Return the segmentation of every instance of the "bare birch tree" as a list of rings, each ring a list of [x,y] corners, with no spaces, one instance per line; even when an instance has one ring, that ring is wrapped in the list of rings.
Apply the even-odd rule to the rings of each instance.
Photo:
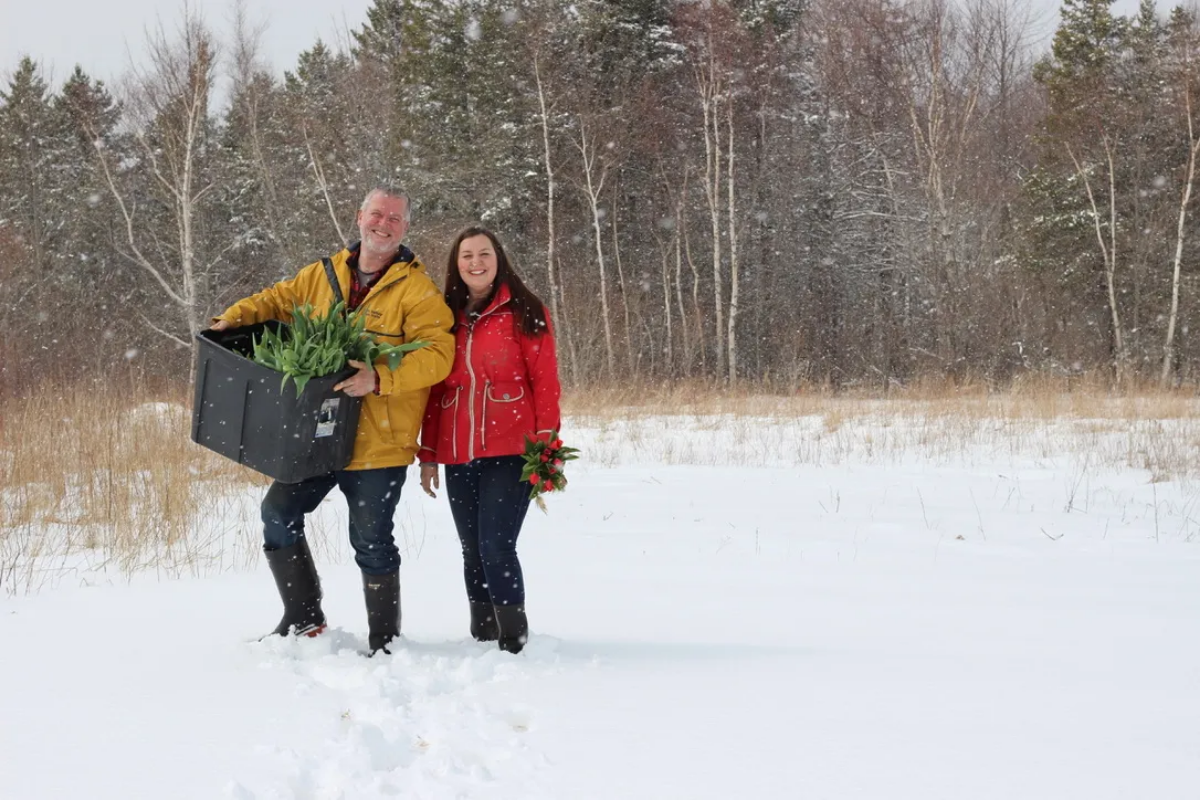
[[[1066,145],[1067,152],[1075,166],[1077,176],[1084,186],[1089,203],[1094,229],[1104,265],[1107,298],[1112,328],[1113,358],[1114,375],[1118,385],[1123,385],[1126,377],[1126,358],[1124,334],[1116,287],[1117,255],[1117,199],[1115,183],[1115,167],[1113,150],[1107,134],[1102,134],[1102,140],[1105,152],[1108,180],[1108,237],[1106,241],[1102,214],[1094,192],[1088,168],[1077,159],[1070,145]]]
[[[147,187],[129,186],[124,179],[131,166],[114,162],[97,137],[94,142],[104,180],[119,209],[124,225],[122,255],[142,270],[176,310],[187,336],[142,314],[144,324],[170,340],[190,349],[193,336],[205,325],[201,282],[214,268],[224,251],[206,260],[200,252],[199,227],[201,204],[214,187],[202,168],[209,123],[208,112],[216,55],[213,38],[198,16],[185,6],[177,38],[171,39],[161,27],[149,36],[146,68],[134,72],[125,97],[127,119],[136,142],[140,165],[152,187],[163,199],[172,236],[160,236],[162,220],[154,218],[140,201]]]
[[[736,325],[738,317],[739,283],[738,240],[735,195],[735,169],[734,105],[731,95],[726,107],[727,137],[728,154],[726,161],[726,177],[730,274],[730,294],[727,338],[728,356],[728,371],[727,378],[730,383],[737,381],[738,352],[737,348]]]
[[[1200,152],[1200,139],[1197,135],[1193,111],[1192,60],[1192,40],[1189,35],[1183,40],[1180,67],[1184,112],[1188,140],[1187,157],[1179,208],[1174,251],[1172,262],[1171,297],[1160,379],[1160,385],[1167,388],[1175,359],[1175,338],[1179,312],[1182,267],[1184,247],[1187,231],[1187,215],[1194,187],[1197,157]]]
[[[578,119],[579,131],[575,145],[580,154],[583,173],[583,189],[588,205],[592,225],[599,279],[599,289],[604,336],[607,374],[611,378],[615,373],[615,354],[607,290],[607,271],[603,246],[602,221],[605,214],[599,203],[608,174],[607,161],[598,153],[595,134],[590,131],[588,121],[581,115]]]
[[[714,302],[716,367],[719,375],[726,372],[727,342],[721,339],[728,334],[725,328],[722,265],[721,210],[722,165],[720,106],[726,86],[714,51],[711,12],[704,15],[701,41],[696,44],[693,54],[693,75],[702,114],[702,125],[705,153],[704,192],[707,202],[711,235],[711,258]]]
[[[619,234],[618,218],[619,193],[615,188],[617,184],[614,184],[614,201],[611,216],[612,245],[613,261],[616,268],[618,283],[618,290],[621,300],[623,314],[626,361],[630,376],[637,376],[633,343],[629,293],[621,257],[621,246]]]
[[[234,107],[230,113],[237,113],[244,123],[250,159],[254,175],[261,190],[267,213],[263,213],[261,222],[270,232],[271,238],[286,250],[288,263],[301,261],[302,255],[291,251],[293,244],[279,226],[281,199],[275,172],[270,163],[267,154],[270,148],[269,135],[264,129],[264,121],[273,86],[260,59],[261,41],[266,25],[250,23],[245,0],[236,0],[233,13],[232,68]]]
[[[556,326],[559,339],[567,343],[569,356],[567,360],[574,379],[579,378],[575,372],[577,360],[574,356],[573,343],[569,336],[567,323],[560,315],[559,297],[561,292],[557,278],[556,261],[556,202],[557,183],[552,156],[551,139],[551,126],[547,88],[542,78],[542,55],[540,49],[533,55],[533,68],[538,101],[540,130],[542,135],[542,163],[546,176],[546,228],[547,232],[546,255],[546,271],[551,317]]]

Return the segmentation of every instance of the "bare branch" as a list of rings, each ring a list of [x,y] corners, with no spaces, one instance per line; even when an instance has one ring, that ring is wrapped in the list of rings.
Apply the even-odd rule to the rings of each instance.
[[[345,247],[348,241],[340,226],[331,198],[327,181],[319,161],[314,152],[308,132],[307,124],[302,124],[302,131],[311,166],[324,199],[331,219],[339,238]]]
[[[105,180],[106,185],[117,204],[125,224],[126,239],[132,252],[130,260],[148,273],[163,290],[172,301],[181,306],[185,304],[184,299],[166,279],[160,270],[154,266],[138,247],[135,231],[135,219],[133,211],[127,206],[124,196],[118,188],[102,148],[98,133],[89,124],[89,131]]]

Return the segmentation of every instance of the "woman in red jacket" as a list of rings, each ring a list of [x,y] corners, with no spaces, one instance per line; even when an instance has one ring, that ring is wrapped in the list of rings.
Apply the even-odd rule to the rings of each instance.
[[[515,545],[530,502],[530,486],[521,479],[526,438],[547,437],[560,426],[560,389],[553,329],[547,309],[514,272],[495,233],[473,226],[461,232],[450,249],[444,296],[455,318],[456,353],[449,377],[431,389],[423,423],[420,452],[422,488],[432,497],[438,485],[438,464],[446,465],[446,486],[463,551],[465,583],[470,607],[472,637],[480,641],[498,641],[500,649],[517,654],[523,648],[528,633],[523,576]]]

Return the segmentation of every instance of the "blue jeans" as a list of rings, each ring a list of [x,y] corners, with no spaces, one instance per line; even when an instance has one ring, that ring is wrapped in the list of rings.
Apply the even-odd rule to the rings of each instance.
[[[463,465],[448,465],[445,470],[446,488],[463,553],[465,589],[471,602],[498,605],[524,605],[525,597],[522,569],[516,551],[517,538],[530,503],[530,485],[519,480],[524,463],[521,455],[480,458]]]
[[[338,486],[346,498],[349,509],[349,535],[358,566],[364,574],[383,575],[396,572],[400,565],[400,556],[394,540],[394,514],[406,476],[407,466],[332,472],[295,483],[273,482],[261,504],[261,515],[264,526],[264,550],[284,549],[304,537],[304,516],[314,510],[334,486]]]

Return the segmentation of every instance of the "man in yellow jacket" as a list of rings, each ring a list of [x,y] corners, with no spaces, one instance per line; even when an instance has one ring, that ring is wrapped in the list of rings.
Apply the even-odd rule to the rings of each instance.
[[[218,330],[272,320],[290,321],[292,308],[309,302],[316,309],[330,309],[338,299],[367,317],[367,330],[383,343],[394,344],[423,340],[429,345],[406,354],[395,372],[388,369],[385,358],[374,365],[351,361],[357,372],[334,388],[363,400],[351,463],[345,469],[293,483],[274,482],[263,499],[264,551],[284,606],[284,616],[273,633],[315,636],[325,628],[319,579],[304,533],[304,519],[336,484],[348,500],[350,538],[363,578],[371,654],[386,648],[400,633],[400,556],[393,537],[393,518],[408,467],[415,459],[418,435],[430,387],[447,377],[455,354],[451,312],[420,261],[401,242],[409,224],[409,199],[398,187],[377,186],[368,193],[356,217],[362,241],[304,268],[295,277],[235,303],[215,318],[212,328]]]

